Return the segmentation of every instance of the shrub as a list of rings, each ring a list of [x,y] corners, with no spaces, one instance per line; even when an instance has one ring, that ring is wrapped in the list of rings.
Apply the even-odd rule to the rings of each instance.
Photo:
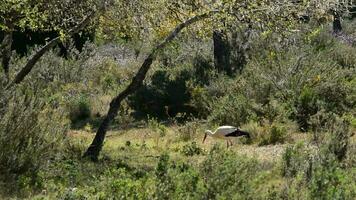
[[[81,122],[88,120],[91,116],[91,112],[89,100],[87,97],[80,95],[82,96],[77,97],[72,101],[70,102],[68,106],[69,114],[69,118],[72,124],[72,127],[78,126],[78,123]],[[85,123],[82,124],[85,125]]]
[[[25,176],[29,176],[32,186],[36,181],[37,173],[40,168],[45,167],[49,160],[55,156],[60,147],[63,142],[64,134],[67,129],[66,122],[63,111],[59,109],[54,109],[48,104],[33,94],[28,90],[21,91],[21,93],[19,88],[8,100],[0,113],[0,170],[3,176],[7,176],[11,179]]]
[[[156,198],[167,199],[171,196],[173,191],[174,191],[174,186],[172,181],[172,177],[170,177],[168,171],[170,166],[169,163],[169,156],[166,154],[162,154],[159,159],[159,161],[156,168],[155,173],[157,181],[156,184],[156,193],[155,191]]]
[[[188,104],[190,96],[187,88],[186,83],[192,76],[191,72],[187,69],[183,69],[176,74],[167,70],[162,69],[155,72],[152,76],[150,83],[146,84],[142,87],[133,95],[129,99],[129,105],[137,111],[139,112],[137,116],[140,117],[149,115],[150,116],[162,119],[174,117],[177,113],[185,113],[189,114],[194,112]]]
[[[315,88],[318,96],[319,101],[322,101],[322,105],[321,105],[326,111],[335,113],[339,114],[344,113],[349,111],[349,108],[351,108],[355,101],[355,100],[349,98],[349,96],[353,94],[354,90],[352,85],[349,81],[341,79],[341,80],[332,81],[326,82],[322,84]]]
[[[264,134],[262,137],[262,139],[259,144],[260,145],[265,145],[274,144],[278,144],[276,143],[282,144],[284,143],[286,139],[287,131],[285,127],[276,125],[274,123],[269,129],[268,134]]]
[[[164,137],[166,135],[167,131],[166,127],[157,120],[158,119],[153,118],[149,118],[148,121],[148,127],[154,131],[154,132],[158,133],[159,137]]]
[[[184,122],[186,123],[182,126],[178,128],[179,133],[178,138],[179,139],[186,142],[192,140],[194,140],[197,136],[198,130],[199,132],[200,122],[198,121],[191,120],[193,121]]]
[[[233,95],[231,94],[226,96],[219,99],[213,103],[215,106],[212,110],[210,115],[208,119],[209,119],[210,122],[217,124],[226,124],[238,126],[249,121],[254,116],[254,112],[251,109],[251,101],[244,96],[242,95]]]
[[[305,146],[303,143],[299,143],[299,144],[288,146],[282,156],[282,175],[286,177],[295,177],[299,174],[307,174],[308,166],[313,158],[312,150]]]
[[[352,196],[356,194],[352,189],[352,183],[347,180],[347,173],[339,168],[338,163],[333,160],[328,161],[314,164],[312,171],[312,175],[310,180],[309,187],[310,197],[313,199],[352,199]]]
[[[343,161],[346,157],[348,149],[349,143],[350,134],[349,133],[349,127],[350,125],[348,121],[340,119],[336,119],[336,120],[330,128],[331,137],[330,138],[328,144],[328,150],[333,153],[338,160],[339,162]]]
[[[201,172],[205,187],[206,193],[203,194],[202,199],[246,199],[253,198],[255,191],[253,188],[253,181],[258,175],[259,168],[256,161],[249,159],[245,157],[238,156],[230,152],[226,152],[222,150],[220,146],[215,145],[211,150],[201,165]]]
[[[287,179],[290,185],[286,189],[284,199],[295,198],[299,193],[303,192],[304,198],[311,199],[352,199],[355,194],[355,190],[356,186],[354,182],[355,175],[351,169],[343,168],[341,164],[338,160],[338,154],[335,154],[334,149],[330,149],[330,144],[324,144],[318,149],[313,150],[309,147],[299,144],[299,145],[287,147],[282,159],[282,173]]]
[[[192,142],[183,146],[181,152],[182,154],[186,156],[190,156],[199,155],[203,153],[203,150],[199,147],[195,141],[193,142]]]
[[[180,200],[189,199],[201,199],[202,193],[203,195],[205,191],[203,186],[203,182],[200,175],[198,171],[191,166],[185,163],[178,163],[175,168],[175,170],[171,172],[171,175],[174,180],[175,190],[174,194],[169,198],[174,199],[182,199]]]
[[[328,30],[322,30],[321,28],[317,28],[317,29],[308,34],[306,38],[311,45],[318,51],[322,51],[333,47],[337,42],[335,38],[330,34]]]
[[[204,57],[202,55],[198,55],[194,58],[193,63],[194,61],[193,66],[194,82],[199,85],[206,85],[210,83],[211,79],[215,76],[216,76],[216,72],[214,69],[213,63],[211,60],[211,59]]]
[[[104,180],[104,185],[94,185],[95,189],[91,192],[95,194],[97,199],[151,199],[152,197],[154,187],[150,181],[146,176],[139,177],[135,177],[134,172],[127,170],[124,168],[109,168],[105,173],[106,176]],[[101,195],[98,191],[102,191]],[[90,197],[95,197],[94,195]]]
[[[299,96],[295,106],[296,108],[294,115],[299,125],[301,131],[306,131],[308,130],[310,125],[309,122],[310,116],[316,114],[318,110],[317,99],[318,99],[316,94],[314,90],[310,88],[306,87],[305,87]]]
[[[338,65],[344,68],[349,68],[351,69],[356,67],[356,59],[354,55],[356,54],[356,48],[351,46],[347,44],[343,44],[341,41],[334,46],[332,51],[330,51],[330,55],[333,59],[334,58]]]

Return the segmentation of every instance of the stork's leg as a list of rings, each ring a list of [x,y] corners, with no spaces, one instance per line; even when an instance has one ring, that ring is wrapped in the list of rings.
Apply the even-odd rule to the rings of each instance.
[[[233,146],[233,142],[230,140],[229,139],[230,145],[231,146]]]
[[[227,146],[228,149],[229,147],[229,140],[226,140]]]

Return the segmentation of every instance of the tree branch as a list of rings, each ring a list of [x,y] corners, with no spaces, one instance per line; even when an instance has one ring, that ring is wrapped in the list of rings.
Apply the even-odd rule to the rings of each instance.
[[[11,83],[6,86],[7,90],[14,86],[15,85],[21,83],[24,79],[31,71],[35,65],[44,54],[49,50],[59,43],[61,40],[60,36],[57,37],[53,39],[41,48],[28,60],[26,64],[16,75],[14,79]],[[96,13],[94,10],[93,12],[88,15],[85,19],[72,29],[68,31],[68,35],[66,38],[73,35],[73,34],[77,33],[89,24],[89,23]]]
[[[4,37],[2,42],[0,46],[0,53],[1,61],[7,81],[9,80],[9,64],[11,57],[11,49],[13,37],[13,31],[11,30],[4,32]]]

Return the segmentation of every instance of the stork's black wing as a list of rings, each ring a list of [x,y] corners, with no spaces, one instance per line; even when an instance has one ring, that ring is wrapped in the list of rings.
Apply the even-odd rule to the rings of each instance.
[[[225,135],[225,137],[233,137],[248,136],[246,137],[250,138],[250,134],[248,132],[239,130],[238,128],[236,131],[230,133]]]

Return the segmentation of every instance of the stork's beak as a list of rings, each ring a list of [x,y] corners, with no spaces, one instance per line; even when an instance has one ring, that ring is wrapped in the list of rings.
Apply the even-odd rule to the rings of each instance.
[[[207,134],[205,133],[202,143],[204,143],[207,137]]]

